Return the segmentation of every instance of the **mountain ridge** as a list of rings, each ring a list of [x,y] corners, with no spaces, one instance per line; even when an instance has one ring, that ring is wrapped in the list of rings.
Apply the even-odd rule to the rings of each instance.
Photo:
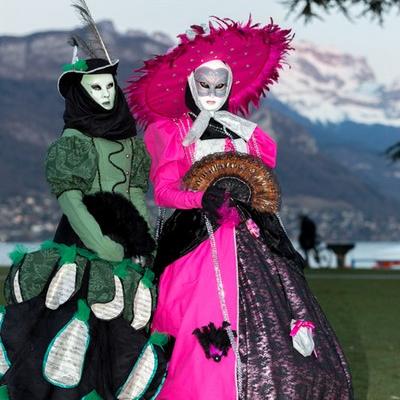
[[[276,97],[299,113],[314,122],[329,123],[327,122],[339,123],[347,120],[367,124],[379,124],[400,127],[400,78],[391,84],[384,84],[379,82],[365,57],[356,56],[303,41],[294,43],[295,51],[287,56],[287,61],[291,68],[282,72],[279,85],[274,86],[271,91]]]
[[[276,89],[287,80],[289,71],[285,71],[280,81],[258,111],[253,112],[251,118],[276,138],[278,142],[278,166],[277,171],[283,191],[283,218],[291,235],[296,237],[299,214],[309,214],[320,224],[321,236],[330,240],[374,239],[387,240],[396,238],[400,227],[400,218],[397,214],[400,203],[400,196],[391,196],[390,189],[400,178],[392,177],[381,184],[373,173],[362,173],[357,169],[356,160],[360,165],[364,162],[372,168],[379,164],[379,174],[391,173],[389,169],[379,163],[378,154],[371,158],[369,152],[374,146],[374,138],[370,140],[367,149],[360,145],[363,134],[358,135],[352,149],[341,129],[341,123],[319,124],[297,111],[289,98],[286,104]],[[17,38],[0,37],[0,86],[4,95],[0,98],[0,178],[3,184],[0,188],[0,240],[40,240],[51,235],[59,215],[57,204],[51,197],[45,181],[43,164],[47,146],[61,134],[63,126],[62,118],[63,102],[56,90],[56,81],[60,73],[60,64],[69,63],[71,56],[71,48],[65,44],[71,32],[65,30],[39,33]],[[120,58],[119,82],[122,86],[144,59],[164,52],[174,43],[161,33],[151,35],[133,30],[125,34],[117,32],[109,21],[100,25],[112,53]],[[350,160],[337,159],[334,154],[344,154],[351,150],[351,158],[348,154],[341,157]],[[366,68],[363,74],[372,79]],[[364,125],[360,124],[360,133]],[[340,134],[335,134],[336,127]]]

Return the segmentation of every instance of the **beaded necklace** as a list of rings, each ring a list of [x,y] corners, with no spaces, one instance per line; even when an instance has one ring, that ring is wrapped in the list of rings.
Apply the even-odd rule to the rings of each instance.
[[[237,343],[232,328],[228,311],[221,271],[217,245],[213,228],[211,222],[205,213],[203,214],[208,234],[210,240],[212,261],[215,275],[220,306],[224,321],[226,321],[229,325],[225,328],[229,339],[230,344],[235,355],[236,361],[236,372],[238,392],[239,398],[242,392],[242,364]],[[213,125],[213,128],[226,135],[231,140],[236,152],[238,152],[237,146],[234,138],[228,131],[224,125],[221,130],[221,128]],[[191,162],[194,163],[194,158]]]

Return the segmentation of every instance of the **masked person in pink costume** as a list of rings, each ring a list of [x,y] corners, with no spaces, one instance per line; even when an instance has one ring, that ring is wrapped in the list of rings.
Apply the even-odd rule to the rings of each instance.
[[[290,31],[281,29],[272,23],[265,26],[238,23],[218,19],[216,25],[196,26],[180,37],[181,43],[167,54],[148,61],[142,69],[142,76],[133,82],[128,89],[130,105],[137,119],[146,126],[145,143],[152,159],[150,176],[154,186],[155,201],[159,206],[177,209],[165,223],[160,235],[155,267],[159,277],[159,298],[152,329],[169,334],[175,341],[166,381],[158,399],[169,400],[262,400],[305,400],[309,399],[344,400],[353,399],[350,373],[338,340],[308,286],[302,271],[303,262],[286,235],[275,212],[279,201],[271,170],[276,164],[276,145],[273,139],[250,121],[235,115],[239,111],[246,112],[251,101],[257,105],[262,94],[277,78],[283,57],[290,48]],[[209,179],[208,187],[196,191],[190,184]]]

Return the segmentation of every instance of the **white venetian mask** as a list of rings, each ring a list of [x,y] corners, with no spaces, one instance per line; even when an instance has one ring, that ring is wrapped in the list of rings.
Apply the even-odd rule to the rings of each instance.
[[[82,76],[81,84],[94,101],[102,107],[107,110],[111,110],[114,106],[116,92],[115,83],[114,79],[112,74],[88,74]]]
[[[220,60],[214,60],[202,64],[191,73],[188,78],[189,86],[194,100],[197,106],[200,110],[213,111],[218,111],[225,103],[230,93],[232,82],[232,73],[230,67]]]

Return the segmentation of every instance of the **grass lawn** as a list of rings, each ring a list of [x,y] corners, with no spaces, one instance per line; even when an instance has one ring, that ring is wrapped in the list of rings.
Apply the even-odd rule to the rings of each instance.
[[[307,272],[309,283],[335,330],[343,346],[352,371],[356,400],[400,400],[400,272],[358,271],[315,270]],[[7,272],[5,268],[0,268],[0,282],[3,282]],[[4,302],[2,290],[0,290],[0,304]],[[390,277],[395,279],[379,279]]]
[[[329,270],[325,271],[311,271],[307,273],[309,283],[335,330],[343,346],[352,371],[356,400],[400,400],[400,272],[354,271],[342,271]],[[380,279],[391,276],[395,279]]]

